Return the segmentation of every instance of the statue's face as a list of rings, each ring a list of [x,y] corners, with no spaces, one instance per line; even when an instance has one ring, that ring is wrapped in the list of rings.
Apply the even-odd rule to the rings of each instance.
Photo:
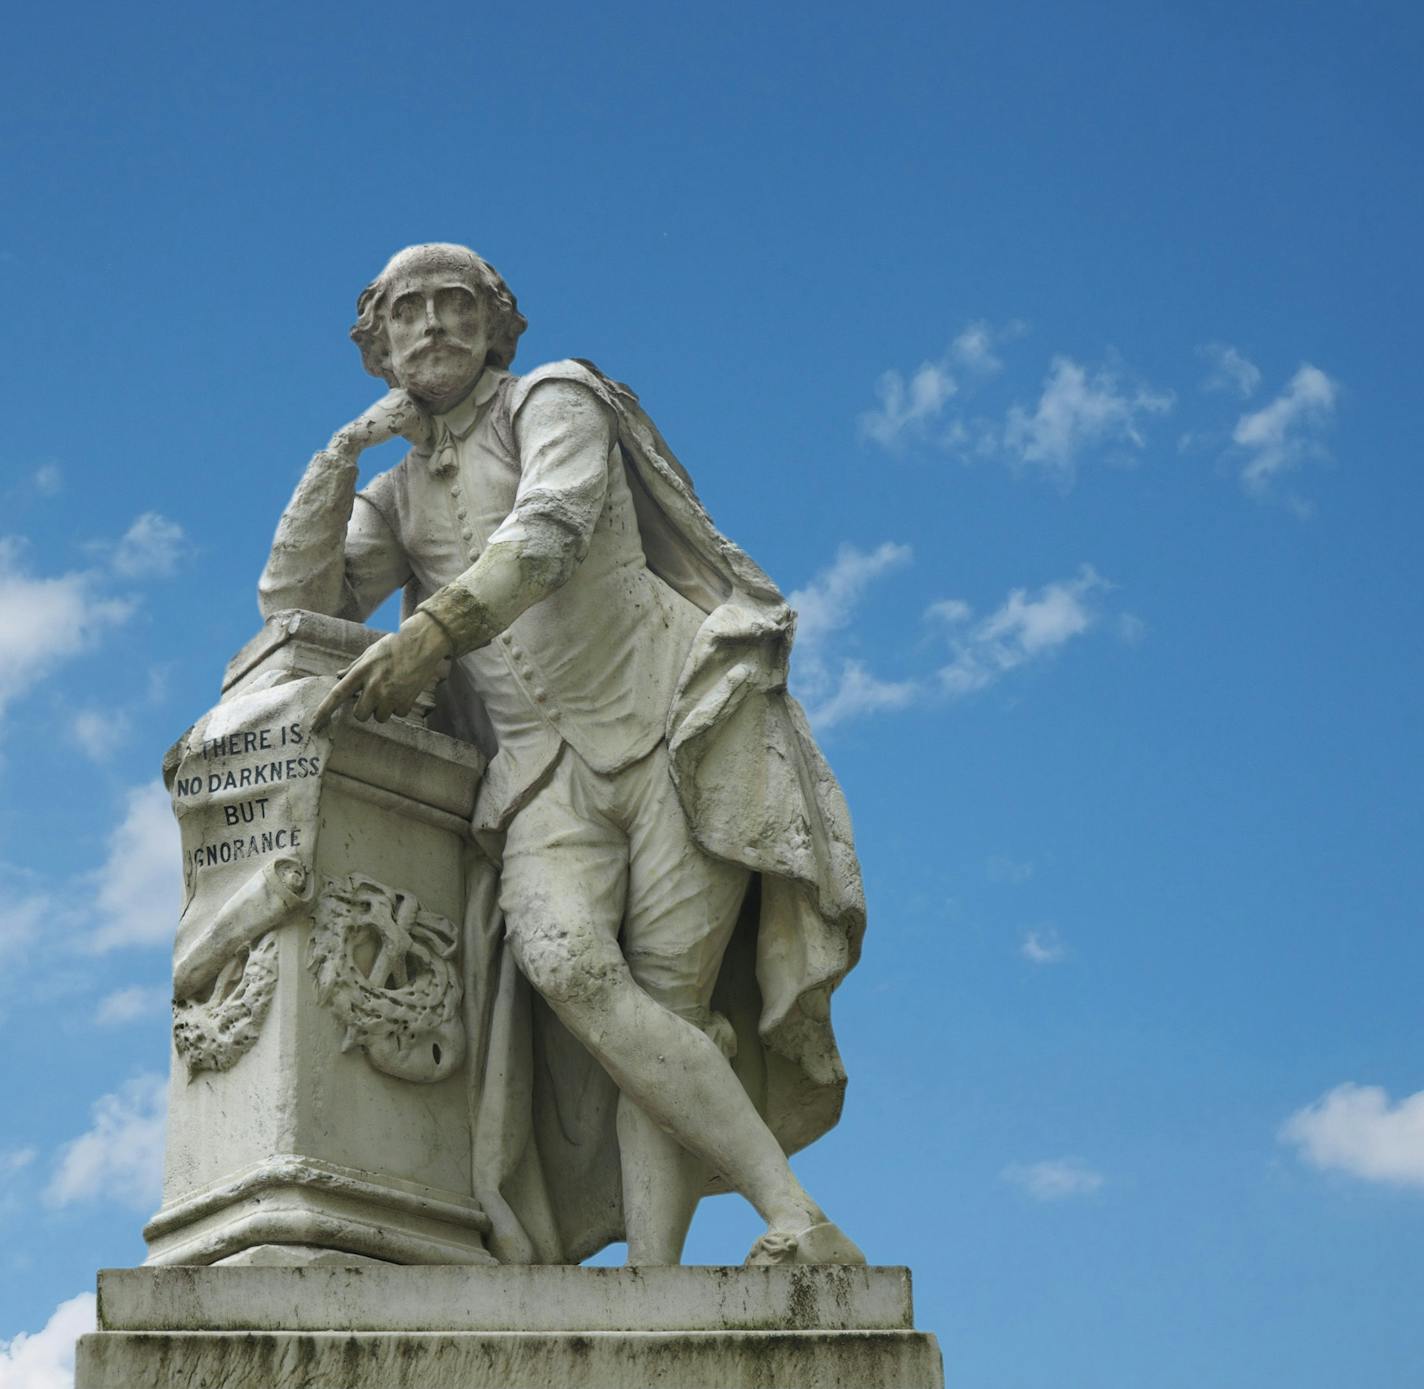
[[[481,375],[490,343],[485,301],[449,268],[423,266],[418,262],[398,270],[387,289],[386,324],[393,373],[401,386],[420,399],[437,407],[459,400]]]

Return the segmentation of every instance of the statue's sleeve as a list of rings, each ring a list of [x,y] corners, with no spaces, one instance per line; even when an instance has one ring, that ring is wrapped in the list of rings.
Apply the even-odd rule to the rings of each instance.
[[[609,461],[616,435],[611,408],[583,383],[557,378],[539,382],[518,405],[512,425],[520,461],[520,479],[512,510],[491,535],[479,559],[461,576],[418,605],[449,634],[457,656],[488,642],[528,608],[566,583],[584,558],[607,496]]]
[[[283,514],[258,587],[259,607],[264,617],[282,609],[301,608],[361,622],[410,577],[410,565],[396,533],[394,471],[379,476],[363,493],[356,493],[357,466],[325,450],[314,457]]]

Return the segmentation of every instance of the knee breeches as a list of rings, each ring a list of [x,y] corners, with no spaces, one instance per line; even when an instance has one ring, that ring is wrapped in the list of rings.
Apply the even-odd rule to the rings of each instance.
[[[528,979],[556,1008],[593,994],[626,971],[654,1000],[702,1028],[717,1034],[730,1031],[709,1012],[710,996],[748,884],[749,870],[708,856],[693,840],[670,775],[665,747],[661,746],[620,773],[597,774],[566,746],[546,783],[516,815],[507,832],[501,881],[501,904],[515,958]],[[727,1051],[731,1036],[715,1037]]]

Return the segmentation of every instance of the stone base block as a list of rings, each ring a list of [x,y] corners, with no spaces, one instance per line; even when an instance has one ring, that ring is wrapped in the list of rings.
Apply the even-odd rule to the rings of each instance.
[[[913,1330],[908,1270],[898,1268],[716,1268],[412,1267],[366,1266],[150,1268],[100,1273],[99,1331],[79,1341],[76,1389],[444,1389],[792,1389],[943,1389],[939,1351],[934,1336]]]

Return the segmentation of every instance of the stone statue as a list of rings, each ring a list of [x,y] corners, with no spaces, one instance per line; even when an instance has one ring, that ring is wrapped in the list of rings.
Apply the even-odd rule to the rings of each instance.
[[[366,368],[393,388],[314,456],[282,517],[259,590],[264,616],[296,608],[361,622],[392,592],[405,590],[405,619],[352,662],[315,709],[311,731],[339,739],[348,721],[408,716],[421,692],[444,676],[431,723],[478,745],[489,760],[473,809],[480,881],[468,894],[471,938],[486,942],[474,989],[478,1036],[468,1039],[476,1192],[493,1225],[487,1244],[502,1263],[572,1262],[625,1235],[630,1264],[677,1263],[698,1197],[714,1189],[740,1191],[767,1221],[748,1263],[863,1263],[863,1256],[793,1176],[786,1157],[837,1121],[845,1080],[829,1022],[829,995],[857,957],[865,911],[845,801],[785,684],[795,617],[771,580],[711,523],[683,470],[631,392],[584,361],[558,361],[519,377],[509,370],[525,320],[498,272],[467,248],[435,243],[402,250],[360,296],[353,334]],[[357,491],[361,451],[400,435],[413,446],[402,462]],[[389,936],[402,909],[395,895],[384,908]]]

